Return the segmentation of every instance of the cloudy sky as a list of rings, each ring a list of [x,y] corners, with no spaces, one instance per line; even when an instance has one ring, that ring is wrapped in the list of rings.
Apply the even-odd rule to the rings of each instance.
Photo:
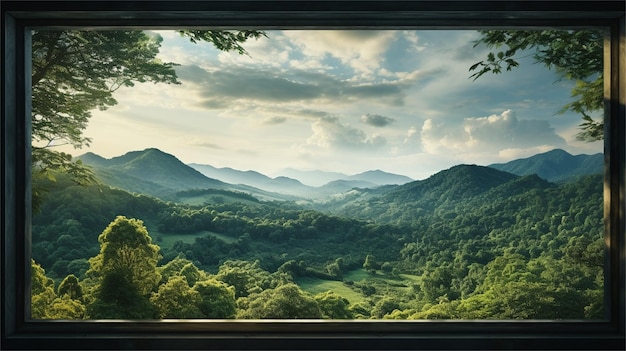
[[[356,174],[373,168],[421,179],[460,163],[485,165],[528,156],[560,147],[573,154],[602,152],[602,144],[577,142],[575,138],[580,117],[572,114],[556,114],[570,99],[571,83],[558,80],[556,74],[533,62],[530,57],[522,58],[520,69],[498,75],[486,75],[475,81],[469,79],[468,67],[485,57],[487,49],[472,46],[478,35],[475,31],[401,31],[268,31],[268,37],[244,45],[250,55],[219,52],[207,43],[193,44],[173,32],[158,31],[163,38],[160,59],[181,64],[176,68],[182,85],[144,84],[118,90],[115,94],[118,104],[106,111],[95,111],[85,134],[93,139],[91,146],[80,150],[65,150],[77,155],[90,151],[108,158],[130,151],[154,147],[175,155],[184,162],[259,171],[274,177],[284,168],[315,169]]]

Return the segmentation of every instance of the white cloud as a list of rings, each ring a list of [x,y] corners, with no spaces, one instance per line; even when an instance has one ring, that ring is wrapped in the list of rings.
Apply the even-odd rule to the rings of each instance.
[[[251,56],[220,52],[209,43],[193,44],[173,31],[158,32],[165,38],[159,58],[181,64],[176,69],[183,85],[142,84],[115,92],[119,104],[106,111],[95,111],[86,135],[94,138],[90,151],[105,154],[114,149],[118,154],[133,149],[159,146],[191,161],[258,169],[290,166],[316,168],[336,166],[340,170],[364,171],[368,165],[418,177],[460,163],[490,164],[562,147],[570,152],[601,153],[602,143],[582,143],[575,140],[579,116],[552,116],[570,97],[571,87],[554,84],[556,75],[526,58],[519,69],[500,75],[486,75],[475,82],[468,78],[471,64],[484,58],[488,49],[472,46],[478,35],[475,31],[287,31],[268,31],[269,38],[244,43]],[[245,150],[254,150],[259,154],[246,156]],[[271,160],[259,155],[274,155]],[[515,109],[519,118],[514,114],[506,109]]]
[[[291,39],[295,45],[299,46],[305,56],[314,60],[318,60],[327,56],[331,56],[352,67],[355,71],[368,75],[380,68],[381,61],[386,51],[395,39],[396,31],[381,31],[359,30],[340,31],[332,30],[321,30],[319,31],[285,31],[284,35]]]
[[[408,130],[406,134],[406,136],[403,142],[405,144],[407,144],[414,139],[415,139],[415,136],[419,136],[417,128],[416,128],[413,126],[411,126]]]
[[[424,122],[421,131],[421,138],[424,150],[432,154],[480,155],[489,154],[496,155],[513,151],[510,150],[525,150],[561,147],[565,146],[565,140],[556,134],[554,130],[546,120],[519,120],[511,110],[507,110],[498,115],[492,115],[484,117],[468,118],[455,122],[441,119],[435,120],[429,119]]]
[[[349,124],[342,123],[336,118],[329,118],[321,118],[311,125],[313,134],[307,141],[307,145],[315,146],[325,148],[355,150],[370,149],[377,149],[386,144],[386,139],[379,135],[368,135],[361,130],[350,126]]]

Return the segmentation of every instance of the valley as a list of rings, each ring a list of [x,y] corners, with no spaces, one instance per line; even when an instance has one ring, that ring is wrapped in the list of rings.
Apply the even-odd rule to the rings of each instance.
[[[594,318],[602,314],[602,217],[602,155],[569,155],[560,149],[498,166],[458,165],[420,181],[378,170],[354,175],[328,174],[324,184],[282,176],[271,178],[258,172],[216,168],[208,165],[186,165],[173,156],[156,149],[145,149],[108,160],[91,153],[78,158],[93,169],[100,183],[82,187],[61,174],[41,185],[49,190],[46,199],[33,219],[33,258],[57,288],[69,275],[76,276],[88,298],[79,301],[86,306],[85,318],[111,318],[94,308],[100,302],[93,258],[103,254],[102,234],[106,227],[129,218],[141,219],[152,244],[158,245],[159,259],[154,268],[162,280],[145,296],[156,299],[180,277],[185,277],[189,289],[198,289],[193,282],[209,281],[232,290],[234,311],[227,318],[260,318],[283,316],[283,310],[260,302],[279,301],[286,290],[310,304],[320,318],[408,319],[451,319],[547,319]],[[564,171],[558,176],[549,171],[556,168]],[[291,175],[304,174],[291,169]],[[181,289],[176,296],[187,296]]]

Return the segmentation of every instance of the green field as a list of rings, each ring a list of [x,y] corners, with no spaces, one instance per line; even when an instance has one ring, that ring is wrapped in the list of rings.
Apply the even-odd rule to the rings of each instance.
[[[351,304],[355,304],[359,302],[364,301],[366,297],[362,294],[353,290],[340,281],[325,280],[312,277],[301,277],[296,280],[296,283],[304,290],[312,294],[318,294],[330,290],[347,299]]]
[[[399,291],[397,292],[406,291],[412,284],[419,284],[420,279],[417,275],[401,274],[397,277],[388,275],[378,271],[375,276],[363,269],[357,269],[346,273],[344,276],[344,281],[352,281],[356,283],[362,283],[367,282],[381,289]],[[354,290],[340,281],[326,280],[313,277],[300,277],[295,281],[302,289],[312,294],[316,294],[330,290],[349,300],[352,305],[365,300],[366,296],[359,292]]]
[[[237,239],[222,234],[209,231],[203,231],[195,233],[183,234],[179,234],[163,233],[152,230],[151,234],[153,233],[155,237],[161,238],[155,243],[163,249],[170,248],[178,241],[182,241],[185,243],[193,243],[195,239],[201,237],[212,236],[223,241],[227,243],[231,243],[237,240]]]

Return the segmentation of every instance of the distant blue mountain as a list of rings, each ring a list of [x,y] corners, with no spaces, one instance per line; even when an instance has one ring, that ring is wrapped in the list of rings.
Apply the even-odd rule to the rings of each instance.
[[[349,180],[354,180],[367,182],[372,183],[376,185],[400,185],[408,183],[414,181],[411,178],[401,175],[385,172],[381,170],[371,170],[359,174],[353,175],[347,178]]]
[[[250,170],[244,171],[234,169],[226,167],[224,168],[219,168],[209,165],[192,163],[188,165],[208,177],[218,179],[226,183],[246,185],[254,187],[268,191],[301,196],[304,196],[312,192],[314,188],[303,184],[299,181],[288,177],[280,176],[275,178],[271,178],[258,172]]]
[[[602,153],[591,155],[572,155],[565,151],[560,149],[556,149],[526,158],[514,160],[506,163],[501,163],[489,165],[489,167],[518,175],[528,175],[535,174],[542,178],[551,182],[566,182],[574,179],[580,176],[602,173],[604,160]]]
[[[209,165],[192,163],[188,165],[206,176],[233,184],[242,184],[273,192],[319,199],[335,193],[340,193],[355,188],[373,188],[383,185],[391,185],[404,184],[413,180],[405,176],[384,172],[380,170],[373,170],[350,176],[342,173],[318,171],[303,171],[292,169],[285,169],[282,174],[288,174],[292,176],[280,176],[272,178],[255,171],[243,171],[230,168],[219,168]],[[302,183],[313,184],[315,185],[306,185]]]
[[[372,170],[353,175],[336,172],[320,171],[321,170],[304,171],[291,168],[287,168],[280,172],[281,175],[296,179],[305,184],[316,187],[320,187],[339,180],[346,181],[342,184],[350,185],[349,189],[355,187],[363,187],[364,182],[370,183],[369,187],[385,185],[399,185],[414,181],[411,178],[401,175],[385,172],[381,170]],[[349,183],[349,181],[354,181],[354,183]]]
[[[316,170],[305,171],[292,168],[286,168],[278,173],[282,176],[297,179],[304,184],[315,187],[319,187],[324,185],[330,182],[341,179],[347,179],[349,175],[337,172],[332,172]]]

